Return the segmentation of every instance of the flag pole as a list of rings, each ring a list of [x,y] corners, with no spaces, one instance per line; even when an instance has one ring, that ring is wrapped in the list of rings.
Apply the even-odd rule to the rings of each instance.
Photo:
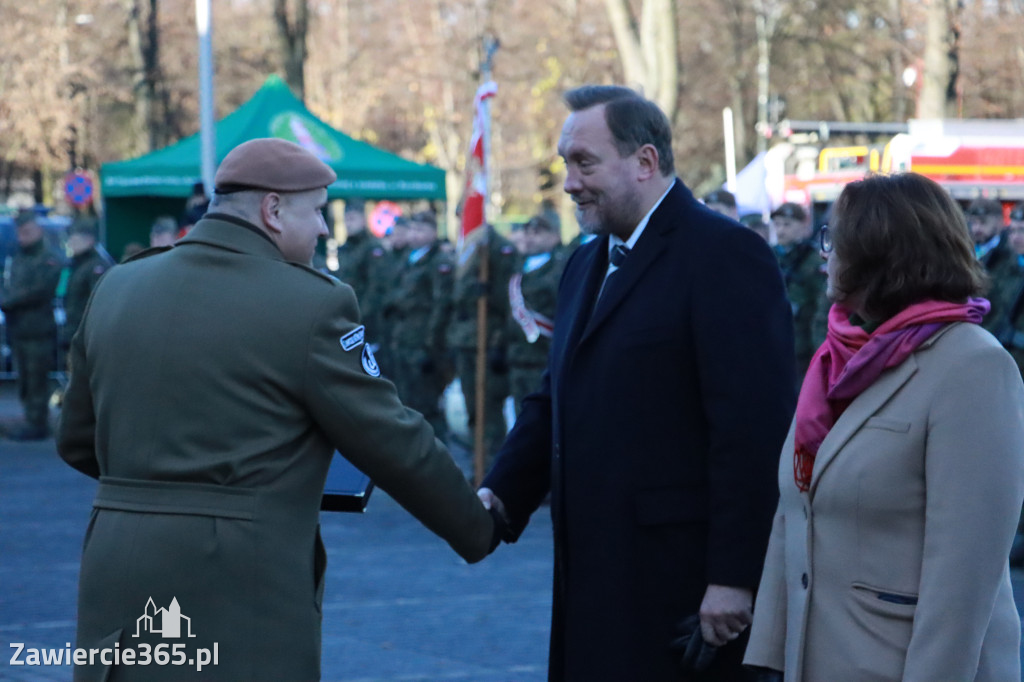
[[[487,217],[490,182],[490,97],[481,100],[484,167],[483,218],[482,231],[477,247],[480,259],[478,268],[479,294],[477,301],[477,346],[475,380],[474,477],[475,486],[480,487],[485,473],[484,469],[486,441],[485,437],[486,419],[487,322],[488,285],[490,277],[489,268],[490,255],[489,222]],[[492,35],[485,35],[483,39],[484,58],[481,69],[481,82],[485,84],[491,80],[493,54],[498,50],[498,42]]]

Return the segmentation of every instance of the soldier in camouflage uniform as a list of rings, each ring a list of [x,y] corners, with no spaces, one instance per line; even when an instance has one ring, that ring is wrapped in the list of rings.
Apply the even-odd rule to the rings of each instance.
[[[812,242],[808,217],[803,207],[794,203],[784,203],[770,215],[776,232],[777,240],[775,251],[785,281],[794,319],[794,335],[796,359],[796,385],[801,385],[810,360],[817,348],[814,342],[813,325],[820,298],[827,279],[821,268],[822,262],[818,245]]]
[[[407,219],[403,217],[397,217],[394,224],[383,239],[378,240],[367,250],[367,278],[365,295],[359,299],[362,318],[366,327],[367,339],[373,349],[382,373],[391,379],[393,363],[391,355],[391,321],[385,316],[385,306],[392,290],[397,283],[405,253],[405,246]]]
[[[995,258],[995,267],[989,271],[991,286],[988,296],[992,307],[984,319],[983,326],[991,332],[1014,358],[1020,372],[1024,377],[1024,202],[1017,204],[1010,213],[1010,224],[1003,238],[1007,251],[1004,256]],[[1010,556],[1010,565],[1017,567],[1024,566],[1024,513],[1022,513]]]
[[[385,308],[391,331],[391,378],[403,403],[421,413],[434,428],[435,435],[444,442],[447,436],[447,423],[439,401],[450,376],[445,349],[445,332],[450,314],[454,268],[450,256],[442,249],[437,237],[437,223],[432,213],[422,211],[409,219],[406,254],[400,268],[397,283],[390,292]]]
[[[984,267],[990,274],[1002,266],[1004,262],[1012,260],[1012,255],[1004,233],[1003,210],[1000,201],[988,198],[980,198],[973,201],[966,212],[966,216],[969,228],[975,243],[975,252]]]
[[[508,326],[508,355],[510,391],[514,400],[516,415],[520,413],[523,398],[538,388],[547,362],[558,288],[567,253],[562,247],[559,230],[541,215],[537,215],[526,223],[524,230],[524,259],[520,272],[513,274],[508,287],[511,314]]]
[[[94,218],[77,218],[69,228],[68,248],[71,253],[71,259],[65,268],[57,292],[57,297],[62,300],[65,316],[65,323],[60,339],[63,349],[67,349],[78,328],[85,311],[85,307],[94,288],[99,279],[114,263],[108,254],[97,245],[98,229]]]
[[[355,199],[346,200],[344,211],[344,221],[346,232],[346,242],[338,248],[338,270],[333,274],[341,280],[352,287],[361,303],[361,312],[366,320],[366,311],[362,301],[368,289],[370,252],[379,243],[367,228],[367,222],[362,201]]]
[[[501,236],[490,225],[477,229],[467,241],[457,259],[452,301],[452,316],[446,335],[447,345],[454,358],[456,374],[459,378],[466,406],[470,427],[474,429],[476,396],[477,314],[477,300],[483,293],[487,296],[487,362],[484,439],[485,443],[485,470],[489,469],[493,455],[504,440],[506,428],[503,412],[504,399],[509,395],[507,354],[508,284],[513,273],[518,267],[518,256],[513,245]],[[481,252],[488,255],[489,276],[486,288],[482,290],[479,279]],[[487,240],[486,247],[482,239],[486,234]]]
[[[1010,226],[1006,233],[1009,255],[1001,260],[997,268],[990,272],[991,288],[988,296],[992,307],[983,324],[1002,344],[1012,355],[1024,377],[1024,204],[1019,204],[1012,209]]]
[[[54,318],[53,301],[62,268],[61,259],[47,247],[42,226],[37,221],[34,211],[26,210],[19,213],[16,219],[19,251],[13,258],[10,270],[4,272],[4,283],[0,306],[5,316],[18,375],[19,397],[24,408],[25,424],[9,433],[9,437],[16,440],[41,440],[49,435],[48,419],[50,390],[48,373],[53,369],[56,352],[56,323]]]

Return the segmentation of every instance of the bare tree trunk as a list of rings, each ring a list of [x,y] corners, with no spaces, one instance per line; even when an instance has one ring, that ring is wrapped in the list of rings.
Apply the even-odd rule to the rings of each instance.
[[[640,88],[647,97],[658,104],[670,119],[674,119],[678,101],[678,57],[677,53],[678,31],[676,20],[674,0],[645,0],[641,9],[641,20],[639,26],[630,8],[628,0],[604,0],[618,49],[626,83],[631,86]]]
[[[962,0],[930,0],[927,7],[926,40],[921,92],[916,114],[918,118],[946,118],[956,116],[958,110],[960,16],[963,6]]]
[[[274,17],[280,43],[286,82],[298,98],[304,100],[305,93],[304,68],[307,52],[306,39],[309,19],[308,0],[297,0],[294,23],[289,20],[287,8],[288,0],[274,0]]]
[[[157,97],[157,83],[159,76],[159,65],[158,54],[159,45],[157,0],[149,0],[148,16],[143,21],[142,12],[142,0],[124,0],[124,7],[128,14],[127,36],[133,76],[134,119],[132,127],[133,140],[131,146],[135,154],[142,154],[153,150],[160,146],[160,140],[154,114]]]

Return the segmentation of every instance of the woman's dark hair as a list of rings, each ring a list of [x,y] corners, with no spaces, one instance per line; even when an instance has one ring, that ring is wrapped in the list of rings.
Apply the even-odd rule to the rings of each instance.
[[[585,85],[566,92],[563,98],[572,112],[582,111],[601,104],[605,105],[605,120],[616,144],[616,148],[620,156],[624,157],[633,153],[643,145],[650,144],[657,150],[659,157],[659,171],[665,177],[675,174],[672,146],[671,126],[666,116],[656,104],[644,98],[637,92],[621,86],[601,85]]]
[[[932,180],[914,172],[890,175],[874,175],[847,185],[833,207],[829,226],[840,268],[835,285],[840,298],[854,296],[862,303],[864,312],[873,320],[886,320],[912,304],[928,300],[963,302],[969,297],[983,293],[987,284],[987,278],[975,255],[971,238],[962,212],[945,190]]]

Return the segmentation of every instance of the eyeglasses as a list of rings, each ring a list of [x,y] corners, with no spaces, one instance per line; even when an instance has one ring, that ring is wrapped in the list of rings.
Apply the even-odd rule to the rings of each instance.
[[[829,226],[826,224],[821,226],[819,235],[820,243],[820,250],[824,253],[830,253],[833,249],[833,245],[832,236],[830,232]]]

